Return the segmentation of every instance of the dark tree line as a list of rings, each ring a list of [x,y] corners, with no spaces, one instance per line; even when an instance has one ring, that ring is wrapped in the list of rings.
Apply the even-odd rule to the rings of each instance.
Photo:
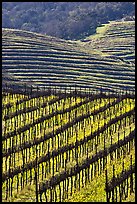
[[[2,27],[13,28],[25,30],[32,31],[66,39],[81,39],[91,34],[95,33],[96,27],[101,25],[102,23],[106,23],[110,20],[115,20],[123,18],[133,19],[135,14],[135,2],[2,2]]]

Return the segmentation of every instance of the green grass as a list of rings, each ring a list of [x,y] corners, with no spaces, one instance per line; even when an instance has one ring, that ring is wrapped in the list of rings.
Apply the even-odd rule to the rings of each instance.
[[[110,113],[112,119],[116,116],[113,114],[114,106],[104,111],[107,116],[105,121],[103,117],[103,113],[104,112],[99,113],[95,118],[94,124],[93,121],[92,124],[92,128],[89,122],[89,118],[92,121],[93,117],[92,115],[84,121],[84,127],[86,127],[85,132],[86,137],[92,133],[98,130],[98,122],[100,127],[104,127],[104,123],[108,123],[110,119]],[[8,199],[7,201],[11,201],[15,202],[16,201],[21,202],[19,201],[25,202],[29,199],[31,202],[35,201],[35,184],[32,183],[31,185],[26,185],[24,189],[17,194],[13,190],[13,197]],[[88,106],[91,113],[95,104],[95,111],[102,107],[108,104],[108,99],[96,99],[92,102],[88,102],[87,105],[83,105],[77,109],[77,116],[80,116],[82,113],[85,114],[87,113],[86,106]],[[94,200],[95,198],[94,194],[96,193],[100,194],[100,190],[104,196],[97,198],[101,201],[104,199],[105,193],[101,184],[98,184],[92,189],[93,193],[93,197],[91,199],[91,190],[87,184],[86,189],[80,192],[80,199],[84,200],[86,196],[87,201]],[[60,100],[60,104],[57,102],[52,105],[52,109],[56,110],[56,104],[57,106],[57,110],[62,110],[63,106],[66,108],[73,106],[81,101],[86,100],[78,97],[77,96],[76,100],[71,96],[71,102],[69,98],[63,99]],[[120,108],[119,110],[118,105],[115,105],[115,109],[117,109],[117,116],[118,116],[133,109],[135,105],[135,99],[124,99],[123,102],[119,102]],[[61,119],[58,117],[55,119],[54,117],[48,120],[50,124],[49,128],[45,129],[47,134],[53,131],[52,126],[52,122],[57,119],[57,125],[55,126],[55,130],[62,125],[66,124],[68,121],[68,115],[64,115]],[[24,95],[13,95],[13,98],[9,93],[7,97],[3,96],[3,103],[6,104],[11,101],[12,106],[10,110],[11,113],[14,113],[16,110],[15,104],[17,100],[17,96],[20,99],[24,97]],[[77,139],[79,140],[84,139],[84,132],[82,127],[78,129],[73,128],[73,135],[69,136],[68,144],[74,144],[76,140],[76,130],[77,132]],[[124,136],[123,132],[125,129],[125,136],[128,136],[130,132],[128,127],[131,127],[131,131],[135,129],[134,122],[130,126],[128,125],[123,129],[119,130],[121,140]],[[28,99],[27,103],[27,107],[30,107],[30,103],[28,102],[33,102],[31,107],[35,106],[39,100],[41,106],[43,102],[42,97],[40,98]],[[22,153],[15,153],[16,159],[15,167],[18,167],[22,165]],[[34,161],[36,156],[35,152],[36,146],[34,146],[31,150],[30,160],[28,161],[29,157],[25,158],[27,162]],[[67,164],[67,169],[73,167],[76,163],[75,159],[73,159],[71,154],[71,160]],[[25,131],[24,137],[25,136],[24,141],[29,141],[28,136],[33,132],[33,127],[30,127],[31,132]],[[117,142],[118,134],[118,128],[116,133],[112,135],[112,142],[113,144]],[[19,134],[14,136],[14,146],[16,143],[16,139],[19,146],[20,140],[21,135]],[[50,141],[51,140],[47,140],[44,145],[45,145],[45,152],[41,152],[40,156],[47,154],[47,146]],[[46,97],[44,97],[44,101],[50,102],[53,98],[57,98],[53,95]],[[86,155],[82,155],[84,156],[79,156],[78,161],[81,165],[86,158]],[[110,139],[110,134],[106,139],[106,148],[111,146]],[[89,158],[96,154],[95,148],[89,152]],[[14,126],[10,124],[11,119],[7,119],[9,120],[9,124],[6,128],[10,131],[8,128],[11,128],[11,130],[14,130]],[[42,128],[41,132],[36,135],[37,139],[38,138],[45,135]],[[42,114],[44,109],[40,108],[41,112],[40,111],[38,117],[34,113],[34,119],[38,118]],[[54,147],[50,146],[50,152],[58,148],[57,141]],[[98,151],[103,150],[103,140],[98,146]],[[6,172],[5,161],[5,157],[3,160],[3,164],[2,168],[4,173]],[[31,123],[31,121],[28,114],[26,114],[27,118],[25,122],[27,124]],[[75,114],[75,109],[71,111],[71,121],[75,117],[74,112]],[[61,165],[58,172],[54,172],[57,174],[65,170]],[[10,141],[11,140],[7,139],[7,147],[10,148]],[[17,107],[20,111],[23,107],[23,103]],[[48,179],[52,176],[52,172],[47,175],[46,179]],[[3,151],[6,147],[6,143],[3,140]],[[100,137],[101,141],[103,139],[103,135],[106,135],[106,132],[102,132],[104,133]],[[48,110],[50,105],[47,102],[47,114],[49,114]],[[19,121],[19,127],[23,126],[23,122]],[[62,140],[62,147],[66,145],[65,141]],[[96,179],[101,179],[100,180],[100,183],[102,183],[103,176]],[[91,142],[92,141],[88,142],[88,147],[91,148]],[[71,199],[75,200],[76,192]],[[113,98],[109,101],[112,102],[117,99]],[[32,133],[31,139],[33,142],[34,136]],[[5,183],[3,185],[3,195],[4,193]],[[99,114],[103,118],[99,120]],[[97,181],[93,179],[93,185]],[[39,182],[43,181],[42,180],[41,175]],[[38,149],[41,148],[41,143],[38,147]],[[15,118],[14,116],[12,120],[14,122]],[[63,135],[58,136],[63,138],[64,132]],[[66,158],[66,152],[63,157]],[[6,114],[6,112],[4,109],[3,113]],[[10,166],[10,167],[14,169],[14,166]],[[92,140],[93,144],[96,141]],[[9,167],[7,164],[7,171]],[[101,185],[102,189],[98,186]],[[28,198],[29,193],[30,193],[30,197]],[[51,160],[51,166],[52,164],[52,158]],[[40,167],[40,173],[41,171],[41,165]],[[54,165],[57,163],[55,161]],[[3,198],[4,202],[6,200]],[[21,174],[18,176],[21,177]],[[16,182],[16,179],[13,180]],[[82,124],[82,122],[79,123]],[[110,130],[110,128],[107,129]],[[34,175],[34,169],[33,172]]]
[[[89,183],[80,191],[76,191],[74,195],[69,199],[65,200],[67,202],[106,202],[105,182],[106,181],[105,174],[105,170],[101,175],[96,177]],[[125,158],[124,157],[122,161],[122,157],[120,160],[111,162],[111,164],[107,165],[107,168],[106,168],[109,173],[109,178],[113,177],[112,176],[112,165],[114,164],[116,168],[116,175],[120,174],[122,170],[122,167],[121,162],[124,161],[125,165],[125,169],[128,169],[130,165],[130,156],[131,154],[134,155],[135,155],[135,153],[133,149],[131,153],[130,155],[128,155],[126,155]],[[134,202],[135,202],[134,197],[130,196],[129,197],[127,200]],[[135,156],[134,159],[135,161]]]

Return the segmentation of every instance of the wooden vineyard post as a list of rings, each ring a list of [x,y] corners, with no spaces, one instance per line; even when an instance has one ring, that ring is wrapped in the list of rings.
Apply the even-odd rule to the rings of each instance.
[[[42,192],[40,195],[40,202],[42,202]]]
[[[78,185],[79,183],[78,188],[80,192],[80,186],[81,188],[80,183],[81,185],[81,180],[80,171],[79,174],[79,180]]]
[[[65,197],[65,191],[64,187],[65,189],[64,181],[64,179],[62,182],[63,186],[63,190],[62,197],[62,201],[64,201]]]
[[[84,125],[84,141],[86,140],[86,130]],[[83,149],[84,147],[84,154],[86,154],[86,142],[84,142],[84,146]]]
[[[111,157],[110,162],[110,164],[113,160],[113,152],[110,153],[110,159]],[[113,143],[112,140],[112,133],[111,135],[111,147]]]
[[[83,179],[84,175],[83,172],[83,168],[82,170],[82,187],[84,187],[83,183]]]
[[[107,172],[107,168],[105,172],[106,178],[106,183],[105,187],[106,193],[106,200],[108,204],[109,202],[108,189],[108,181]]]
[[[52,187],[50,187],[50,202],[54,201],[52,200],[53,198],[52,191]]]
[[[56,185],[54,188],[55,198],[55,202],[57,202],[57,196]]]
[[[64,181],[65,191],[65,198],[63,199],[66,199],[67,195],[67,189],[66,191],[67,185],[67,179],[66,177]]]
[[[106,148],[105,145],[105,134],[104,136],[104,152]],[[104,169],[104,156],[103,158],[103,171]]]
[[[59,202],[61,202],[61,186],[59,182],[59,192],[60,190],[59,197]]]
[[[76,144],[75,153],[76,163],[78,167],[78,148],[77,144],[78,140],[78,129],[76,127],[76,137],[75,146]]]
[[[16,193],[18,193],[19,182],[19,178],[17,173],[16,179],[17,178],[16,191],[17,189]]]
[[[114,183],[115,175],[115,168],[113,164],[113,181]],[[113,187],[112,194],[112,202],[114,202],[114,189]]]
[[[37,173],[37,167],[38,169],[37,164],[38,166],[37,157],[37,145],[36,148],[36,161],[35,174],[35,178],[36,192],[36,202],[38,202],[38,186]]]
[[[21,191],[22,189],[22,181],[23,183],[23,188],[24,186],[24,169],[25,159],[24,155],[25,156],[23,151],[23,147],[21,151],[22,152],[22,156],[23,166],[23,171],[21,173]],[[24,143],[24,136],[25,136],[23,132],[22,139],[22,143]]]
[[[71,194],[70,195],[72,196],[73,184],[73,177],[71,176]],[[71,170],[71,174],[72,174],[72,168]]]
[[[115,189],[116,195],[115,202],[117,202],[117,197],[118,199],[117,194],[117,185]]]
[[[133,174],[131,174],[130,179],[130,196],[132,192],[133,194]],[[130,166],[132,171],[132,154],[130,160]]]
[[[44,177],[44,166],[42,162],[42,181]]]
[[[13,184],[13,178],[11,178],[11,198],[12,196],[12,190],[13,186],[12,188]]]
[[[61,161],[62,164],[63,169],[65,167],[64,164],[64,153],[62,153],[62,163]]]
[[[14,147],[14,136],[12,139],[12,146],[13,158],[13,162],[12,160],[13,163],[12,164],[14,167],[15,169],[15,162],[16,164],[15,159],[15,155],[13,147]],[[14,165],[13,164],[14,162]]]
[[[67,200],[68,199],[69,191],[68,193],[69,185],[69,178],[67,178],[67,182],[65,183],[67,183],[66,192],[67,190],[66,195]]]

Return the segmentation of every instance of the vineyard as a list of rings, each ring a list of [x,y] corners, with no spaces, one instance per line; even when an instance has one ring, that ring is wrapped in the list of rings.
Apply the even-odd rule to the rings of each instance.
[[[134,199],[135,191],[135,94],[134,90],[130,90],[115,92],[92,91],[92,89],[88,88],[83,89],[76,87],[72,89],[71,87],[64,89],[53,89],[48,87],[44,89],[24,86],[24,88],[10,87],[7,84],[2,91],[2,200],[8,202],[29,202],[45,202],[66,202],[70,201],[112,202],[126,201]]]
[[[111,91],[113,90],[118,92],[122,89],[135,89],[135,21],[114,21],[97,28],[97,34],[87,37],[86,42],[65,40],[49,36],[22,30],[3,28],[2,31],[2,61],[3,83],[5,82],[11,84],[17,83],[22,84],[27,83],[44,88],[45,85],[54,88],[58,87],[58,88],[78,85],[83,89],[87,87],[93,90],[100,89],[101,86],[104,91]]]

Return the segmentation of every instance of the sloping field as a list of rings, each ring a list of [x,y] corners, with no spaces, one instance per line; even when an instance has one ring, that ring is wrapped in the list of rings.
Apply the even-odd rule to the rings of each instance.
[[[134,92],[135,82],[135,63],[134,65],[135,51],[134,22],[126,21],[128,22],[111,22],[97,29],[97,34],[90,36],[83,41],[67,41],[48,36],[25,31],[10,29],[3,29],[2,38],[2,56],[3,86],[6,81],[7,86],[4,86],[2,92],[2,198],[4,202],[46,202],[86,202],[116,202],[127,201],[134,202],[135,198],[135,100]],[[61,89],[57,90],[55,88],[64,87],[70,88],[68,92]],[[120,93],[113,93],[108,94],[107,90],[114,91],[120,91]],[[131,90],[125,93],[120,90],[125,88]],[[103,88],[95,94],[93,90]],[[23,87],[20,90],[16,83]],[[34,86],[23,86],[24,83]],[[75,89],[80,86],[82,89]],[[47,89],[48,86],[53,89]]]
[[[130,64],[134,64],[135,62],[135,22],[133,21],[112,21],[108,24],[104,24],[100,27],[97,28],[96,33],[97,34],[87,37],[83,45],[85,46],[85,43],[87,48],[87,49],[93,53],[93,50],[104,56],[111,56],[112,58],[116,58]],[[92,47],[92,51],[91,49]]]
[[[60,87],[77,85],[83,87],[89,87],[95,89],[103,88],[103,90],[116,90],[128,88],[129,89],[134,89],[135,85],[135,67],[134,63],[135,53],[135,25],[134,21],[129,21],[125,22],[111,22],[97,29],[97,34],[89,37],[84,42],[78,41],[67,41],[53,37],[30,32],[12,29],[2,29],[2,58],[3,78],[3,82],[9,82],[28,83],[42,87],[45,86]]]
[[[54,202],[75,201],[106,202],[105,181],[105,170],[108,170],[109,180],[112,179],[112,168],[115,164],[116,175],[120,174],[122,170],[122,164],[124,161],[124,170],[128,170],[131,164],[130,159],[132,155],[132,164],[135,164],[135,98],[131,95],[120,95],[116,97],[113,95],[93,95],[81,96],[73,93],[65,95],[44,95],[39,96],[19,94],[14,94],[4,92],[2,100],[3,107],[2,112],[3,129],[2,132],[2,198],[4,202],[36,202],[36,194],[38,197],[38,201]],[[126,185],[128,189],[126,197],[130,199],[130,193],[136,194],[134,188],[132,190],[132,184],[136,181],[129,179]],[[116,194],[119,202],[119,196],[123,201],[126,190],[118,190],[124,193],[120,194]],[[36,193],[36,185],[38,188],[38,192]],[[38,183],[36,184],[36,177]]]

